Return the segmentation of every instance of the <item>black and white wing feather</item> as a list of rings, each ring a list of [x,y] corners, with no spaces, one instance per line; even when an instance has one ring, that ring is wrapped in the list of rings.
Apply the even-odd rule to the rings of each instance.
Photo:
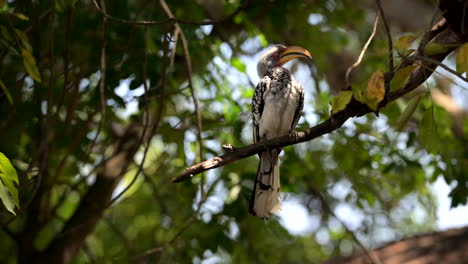
[[[302,84],[298,82],[295,82],[297,86],[297,90],[299,94],[298,105],[298,106],[295,112],[292,124],[290,129],[291,131],[294,130],[298,123],[301,117],[303,111],[304,103],[304,90]]]
[[[253,95],[252,102],[252,107],[253,129],[253,139],[254,143],[256,143],[260,141],[259,129],[259,123],[262,116],[263,111],[264,107],[264,97],[265,93],[268,89],[271,81],[269,76],[264,76],[260,81],[255,90],[254,97]]]

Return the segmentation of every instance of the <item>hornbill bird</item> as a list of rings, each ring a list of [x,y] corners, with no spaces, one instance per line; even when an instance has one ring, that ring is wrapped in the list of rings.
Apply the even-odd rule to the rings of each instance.
[[[253,139],[255,143],[281,136],[287,135],[291,133],[295,133],[294,129],[298,122],[302,113],[304,98],[303,85],[296,81],[288,69],[281,67],[287,62],[295,58],[304,57],[311,60],[312,58],[309,52],[303,48],[295,46],[291,46],[275,45],[266,50],[264,54],[260,57],[257,67],[258,74],[261,79],[255,90],[254,96],[252,100],[253,128]],[[278,156],[282,149],[270,149],[259,154],[260,160],[250,204],[249,212],[254,215],[264,219],[268,218],[273,214],[279,212],[281,208],[279,197],[280,184],[279,165]]]

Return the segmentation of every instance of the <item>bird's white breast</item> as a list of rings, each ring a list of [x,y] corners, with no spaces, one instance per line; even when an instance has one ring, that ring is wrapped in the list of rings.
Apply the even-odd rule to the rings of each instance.
[[[287,135],[290,131],[297,107],[298,109],[299,103],[298,99],[300,96],[297,87],[301,86],[291,76],[291,80],[286,83],[276,82],[278,83],[272,83],[264,95],[264,107],[262,116],[259,123],[259,133],[261,138],[269,139],[280,136]]]

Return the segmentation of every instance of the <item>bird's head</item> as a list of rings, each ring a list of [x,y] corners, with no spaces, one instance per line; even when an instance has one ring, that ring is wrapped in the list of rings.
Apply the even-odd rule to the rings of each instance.
[[[303,57],[311,60],[312,58],[310,53],[305,49],[301,47],[295,46],[274,45],[266,50],[261,56],[257,65],[257,71],[260,78],[266,75],[269,70],[275,67],[278,67],[283,65],[287,62],[295,58]]]

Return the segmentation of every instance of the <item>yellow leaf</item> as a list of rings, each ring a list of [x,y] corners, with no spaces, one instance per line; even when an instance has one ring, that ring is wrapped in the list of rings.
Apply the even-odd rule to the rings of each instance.
[[[352,91],[343,91],[337,96],[333,98],[331,102],[332,110],[332,114],[335,114],[341,111],[346,108],[346,107],[349,103],[352,97]]]
[[[31,52],[32,52],[32,48],[29,42],[29,40],[26,34],[22,31],[18,29],[15,29],[16,35],[19,37],[24,48]]]
[[[41,79],[40,74],[37,67],[36,62],[34,58],[31,53],[27,50],[23,48],[21,49],[22,51],[23,63],[28,73],[32,78],[38,82],[41,82]]]
[[[362,103],[365,103],[366,102],[366,98],[364,94],[364,90],[362,89],[356,88],[354,89],[353,90],[353,95],[354,99]]]
[[[424,54],[428,56],[430,56],[440,54],[446,52],[447,52],[448,48],[444,45],[436,43],[429,43],[425,46],[424,50]]]
[[[366,97],[366,102],[369,107],[373,110],[376,111],[378,108],[378,104],[383,100],[385,93],[385,88],[384,73],[379,70],[373,74],[368,82],[367,88],[365,93]]]
[[[404,50],[408,49],[417,37],[413,35],[408,34],[402,36],[396,41],[394,45],[397,50],[399,53],[403,53]]]
[[[14,15],[18,18],[25,21],[28,21],[29,19],[28,17],[21,13],[16,13],[12,14]]]
[[[416,65],[410,65],[403,68],[399,69],[392,79],[390,85],[390,90],[392,91],[397,90],[401,88],[406,84],[412,73],[418,66]]]
[[[468,75],[468,43],[465,43],[458,51],[456,58],[456,66],[457,72],[461,73],[459,74],[467,73],[467,77]]]

